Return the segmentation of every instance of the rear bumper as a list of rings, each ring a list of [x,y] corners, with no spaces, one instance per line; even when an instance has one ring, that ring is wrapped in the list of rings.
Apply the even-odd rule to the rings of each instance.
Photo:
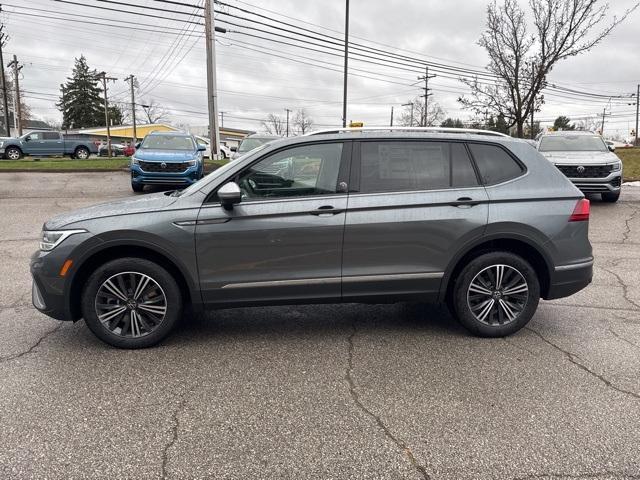
[[[588,286],[591,283],[593,275],[593,258],[583,262],[555,267],[553,274],[551,275],[550,284],[547,294],[543,299],[549,300],[567,297],[574,294]]]

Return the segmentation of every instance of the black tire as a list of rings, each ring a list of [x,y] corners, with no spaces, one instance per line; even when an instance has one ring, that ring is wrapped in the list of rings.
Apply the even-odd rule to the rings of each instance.
[[[452,298],[453,314],[461,324],[473,334],[483,337],[503,337],[514,333],[524,327],[530,320],[536,311],[540,297],[540,283],[534,268],[523,257],[507,252],[493,252],[481,255],[470,262],[461,272],[455,282]],[[498,267],[502,267],[504,283],[496,290],[497,280]],[[488,294],[470,290],[471,282],[489,292]],[[526,286],[526,293],[507,293],[517,289],[522,290]],[[493,277],[495,283],[485,282],[487,277]],[[484,312],[487,316],[483,319]]]
[[[132,182],[131,185],[133,191],[138,193],[143,192],[144,188],[144,185],[135,183]]]
[[[602,193],[601,196],[603,202],[612,203],[613,203],[617,202],[620,196],[620,191],[616,192],[612,192]]]
[[[22,158],[23,154],[21,150],[19,148],[15,147],[10,147],[6,149],[5,154],[5,158],[9,159],[10,160],[18,160]]]
[[[182,309],[182,298],[180,290],[173,276],[159,265],[146,259],[130,257],[111,261],[97,268],[87,281],[82,294],[81,305],[84,319],[91,331],[102,341],[117,348],[134,349],[155,346],[169,335],[181,317]],[[137,300],[133,300],[135,286],[144,283],[128,280],[136,277],[140,279],[148,278],[146,290],[142,290]],[[110,280],[117,286],[117,292],[124,293],[126,297],[121,301],[105,283]],[[98,317],[100,308],[107,306],[111,309],[102,309],[114,320],[102,322]],[[161,319],[157,312],[149,315],[148,308],[165,309]],[[137,322],[135,328],[132,320],[132,311],[136,311]],[[124,312],[116,316],[110,314],[124,307]],[[124,276],[121,284],[119,275]],[[132,330],[136,331],[137,335],[132,334]]]
[[[90,155],[90,151],[85,147],[77,147],[74,153],[74,157],[77,159],[84,160],[88,159]]]

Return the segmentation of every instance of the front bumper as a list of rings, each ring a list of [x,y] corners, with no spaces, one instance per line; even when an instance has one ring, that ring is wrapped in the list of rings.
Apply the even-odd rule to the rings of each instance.
[[[567,297],[572,295],[585,288],[591,283],[593,275],[593,258],[587,260],[572,264],[560,266],[556,266],[552,274],[549,289],[544,300],[549,300]]]
[[[622,181],[622,170],[613,172],[604,178],[574,178],[568,177],[573,184],[584,193],[597,193],[620,192]]]
[[[141,169],[139,165],[131,165],[131,180],[132,184],[145,185],[143,184],[170,185],[190,185],[196,182],[202,177],[203,169],[202,165],[195,165],[188,168],[184,172],[175,173],[147,172]]]
[[[32,285],[32,303],[36,309],[48,316],[58,320],[72,320],[72,316],[68,308],[65,293],[65,279],[60,277],[56,274],[52,274],[52,269],[54,270],[58,262],[52,258],[47,258],[49,254],[45,255],[42,252],[38,251],[31,256],[30,268],[33,282]]]

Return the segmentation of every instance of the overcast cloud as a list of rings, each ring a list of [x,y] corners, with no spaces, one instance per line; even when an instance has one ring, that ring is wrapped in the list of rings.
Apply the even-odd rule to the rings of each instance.
[[[177,35],[145,31],[133,24],[120,23],[129,28],[114,28],[85,22],[105,23],[100,17],[122,22],[144,23],[181,29],[185,24],[168,19],[153,19],[44,0],[9,0],[3,3],[5,31],[10,37],[5,54],[5,65],[10,55],[16,54],[24,66],[20,83],[35,118],[59,120],[61,116],[54,105],[59,88],[71,71],[74,57],[85,54],[90,66],[120,79],[110,87],[114,101],[126,102],[130,97],[123,79],[131,73],[138,77],[141,89],[140,102],[154,99],[171,110],[173,122],[198,126],[206,125],[206,78],[204,39],[194,36],[203,30],[196,25],[190,36],[176,44]],[[219,36],[217,69],[221,111],[225,111],[225,126],[258,129],[262,118],[271,113],[284,115],[284,109],[306,108],[318,127],[340,125],[342,90],[341,58],[318,54],[232,33]],[[376,0],[351,0],[351,32],[355,36],[412,51],[433,61],[481,68],[488,62],[484,50],[476,43],[484,28],[487,0],[448,1],[426,0],[395,2]],[[616,95],[634,93],[640,78],[637,43],[640,12],[636,12],[591,52],[563,62],[552,72],[549,82],[580,90]],[[372,125],[388,125],[391,105],[399,115],[400,105],[420,93],[414,73],[352,61],[351,67],[391,76],[385,78],[399,84],[353,76],[349,80],[349,119]],[[266,10],[255,10],[254,5],[295,18],[282,20],[298,24],[303,20],[339,32],[344,29],[344,1],[248,0],[250,4],[227,0],[230,4],[274,16]],[[634,122],[634,107],[618,101],[571,100],[546,95],[546,104],[537,117],[549,121],[561,114],[576,117],[601,113],[605,105],[615,116],[607,120],[606,131],[627,135]],[[470,118],[470,114],[460,109],[455,99],[467,89],[457,80],[439,77],[432,80],[434,97],[451,117]],[[253,47],[239,42],[248,42],[277,55],[294,55],[331,63],[337,66],[321,68],[274,57],[248,49]],[[633,4],[634,0],[613,1],[611,15],[622,12]],[[150,0],[134,0],[135,4],[165,8],[169,5]],[[162,13],[168,17],[187,19],[184,15]],[[312,29],[339,36],[315,26],[305,25]],[[88,0],[84,4],[107,5]],[[69,20],[57,20],[53,16],[63,16]],[[353,70],[354,74],[370,75]]]

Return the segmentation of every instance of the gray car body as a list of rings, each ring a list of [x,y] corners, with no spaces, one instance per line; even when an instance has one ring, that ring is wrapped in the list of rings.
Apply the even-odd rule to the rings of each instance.
[[[187,301],[195,308],[298,303],[349,302],[389,302],[403,300],[443,301],[457,271],[473,252],[504,248],[526,256],[539,274],[543,299],[571,295],[591,282],[593,258],[588,236],[588,222],[567,221],[582,193],[527,143],[507,138],[460,134],[364,132],[357,134],[327,134],[284,139],[259,148],[205,177],[178,197],[160,193],[85,208],[52,218],[44,225],[45,230],[82,229],[88,231],[70,236],[51,252],[35,252],[30,265],[34,279],[47,305],[40,310],[57,319],[75,320],[80,317],[79,298],[86,276],[104,259],[141,255],[155,259],[177,277]],[[342,193],[326,196],[241,202],[232,209],[224,209],[218,202],[206,202],[209,196],[247,166],[278,150],[309,143],[345,142],[341,179],[348,181],[352,150],[355,158],[358,142],[365,139],[482,142],[504,147],[527,168],[519,178],[496,185],[426,191],[376,194]],[[73,268],[63,279],[58,273],[65,259],[73,258]],[[334,207],[331,214],[318,213],[326,206]],[[472,202],[460,202],[460,197],[471,198]]]

